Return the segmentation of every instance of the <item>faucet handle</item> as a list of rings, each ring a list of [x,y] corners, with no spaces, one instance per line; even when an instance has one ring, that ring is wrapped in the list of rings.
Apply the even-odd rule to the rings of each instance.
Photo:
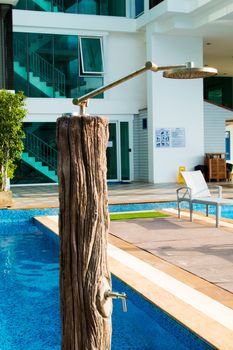
[[[122,298],[122,300],[123,312],[127,312],[127,307],[126,298],[126,294],[125,297]],[[124,294],[126,293],[121,293]]]
[[[118,298],[122,299],[122,304],[124,313],[125,312],[127,312],[127,308],[126,301],[127,296],[126,293],[122,293],[114,292],[110,290],[107,290],[104,295],[105,295],[106,300],[108,298],[120,299]]]

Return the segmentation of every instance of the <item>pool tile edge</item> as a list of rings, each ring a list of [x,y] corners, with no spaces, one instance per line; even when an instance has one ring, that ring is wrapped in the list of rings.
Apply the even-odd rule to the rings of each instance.
[[[191,305],[183,301],[171,293],[157,285],[147,278],[146,278],[136,271],[130,268],[117,259],[110,254],[109,258],[110,268],[111,272],[124,282],[132,287],[150,301],[158,306],[194,332],[199,336],[207,341],[218,349],[227,350],[233,349],[233,332],[208,316],[196,309]],[[58,235],[58,221],[56,216],[48,216],[46,217],[37,217],[34,219]],[[132,248],[128,254],[134,256]],[[141,250],[132,245],[131,246],[138,250]]]

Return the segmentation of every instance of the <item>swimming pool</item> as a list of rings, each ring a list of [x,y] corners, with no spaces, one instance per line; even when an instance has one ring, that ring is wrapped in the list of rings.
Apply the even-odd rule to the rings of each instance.
[[[177,208],[177,202],[161,202],[159,203],[141,203],[123,204],[119,204],[109,205],[109,211],[112,212],[120,212],[137,211],[158,210],[169,208]],[[233,206],[222,206],[221,211],[221,217],[227,218],[229,219],[233,219]],[[205,213],[206,207],[205,205],[199,204],[194,204],[193,206],[193,210],[199,212]],[[214,207],[210,205],[209,208],[209,214],[211,215],[215,215],[216,211],[215,205]],[[188,204],[183,202],[181,208],[188,208]]]
[[[18,210],[12,210],[4,209],[0,210],[0,222],[11,222],[17,215],[17,221],[24,222],[30,219],[31,217],[49,215],[59,215],[59,208],[53,208],[45,209],[40,209]],[[137,211],[160,210],[168,208],[177,208],[177,201],[172,201],[170,202],[156,202],[140,203],[118,204],[109,204],[108,208],[110,213],[122,212]],[[221,217],[229,218],[233,220],[233,206],[223,206],[221,209]],[[194,204],[194,211],[205,212],[205,206],[200,204]],[[215,214],[215,206],[209,206],[209,212],[210,216]],[[182,208],[188,208],[188,203],[182,203]]]
[[[56,350],[60,349],[60,326],[58,272],[58,239],[55,235],[42,232],[29,221],[29,213],[25,214],[23,219],[20,212],[19,221],[11,221],[9,225],[9,218],[1,222],[0,230],[0,350]],[[122,305],[120,300],[114,301],[112,346],[112,350],[168,350],[177,349],[181,350],[214,349],[158,308],[154,306],[113,276],[113,289],[120,292],[125,291],[128,297],[127,303],[128,313],[122,313]]]

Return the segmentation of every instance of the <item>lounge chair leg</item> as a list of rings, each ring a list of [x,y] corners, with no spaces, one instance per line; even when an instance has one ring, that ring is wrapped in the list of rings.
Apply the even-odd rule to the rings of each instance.
[[[193,220],[193,205],[191,201],[190,203],[190,222],[194,221]]]
[[[208,218],[209,214],[209,206],[210,205],[206,204],[206,215]]]
[[[179,220],[181,217],[180,204],[179,200],[178,202],[178,216]]]
[[[221,214],[221,207],[218,205],[216,205],[216,228],[220,227],[219,226],[219,221]]]

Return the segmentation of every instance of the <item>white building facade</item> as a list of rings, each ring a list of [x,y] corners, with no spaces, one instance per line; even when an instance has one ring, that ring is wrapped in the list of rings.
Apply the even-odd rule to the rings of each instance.
[[[151,61],[160,66],[182,64],[192,60],[197,67],[204,65],[204,46],[212,25],[233,13],[232,1],[198,0],[166,0],[162,1],[136,0],[88,0],[74,1],[20,0],[13,12],[14,52],[14,69],[15,91],[23,90],[27,98],[27,116],[25,120],[26,146],[19,172],[15,179],[15,183],[35,181],[35,172],[40,173],[42,177],[38,176],[38,182],[56,182],[55,163],[45,157],[41,149],[47,147],[46,153],[55,158],[55,120],[64,113],[76,113],[80,110],[72,103],[72,99],[124,76],[144,66],[146,61]],[[161,72],[156,73],[148,72],[89,100],[87,114],[106,116],[109,120],[110,135],[107,152],[108,166],[108,179],[112,181],[148,181],[153,183],[176,182],[179,165],[189,169],[193,169],[195,165],[202,164],[205,150],[204,135],[204,116],[203,83],[202,79],[188,80],[163,79]]]

